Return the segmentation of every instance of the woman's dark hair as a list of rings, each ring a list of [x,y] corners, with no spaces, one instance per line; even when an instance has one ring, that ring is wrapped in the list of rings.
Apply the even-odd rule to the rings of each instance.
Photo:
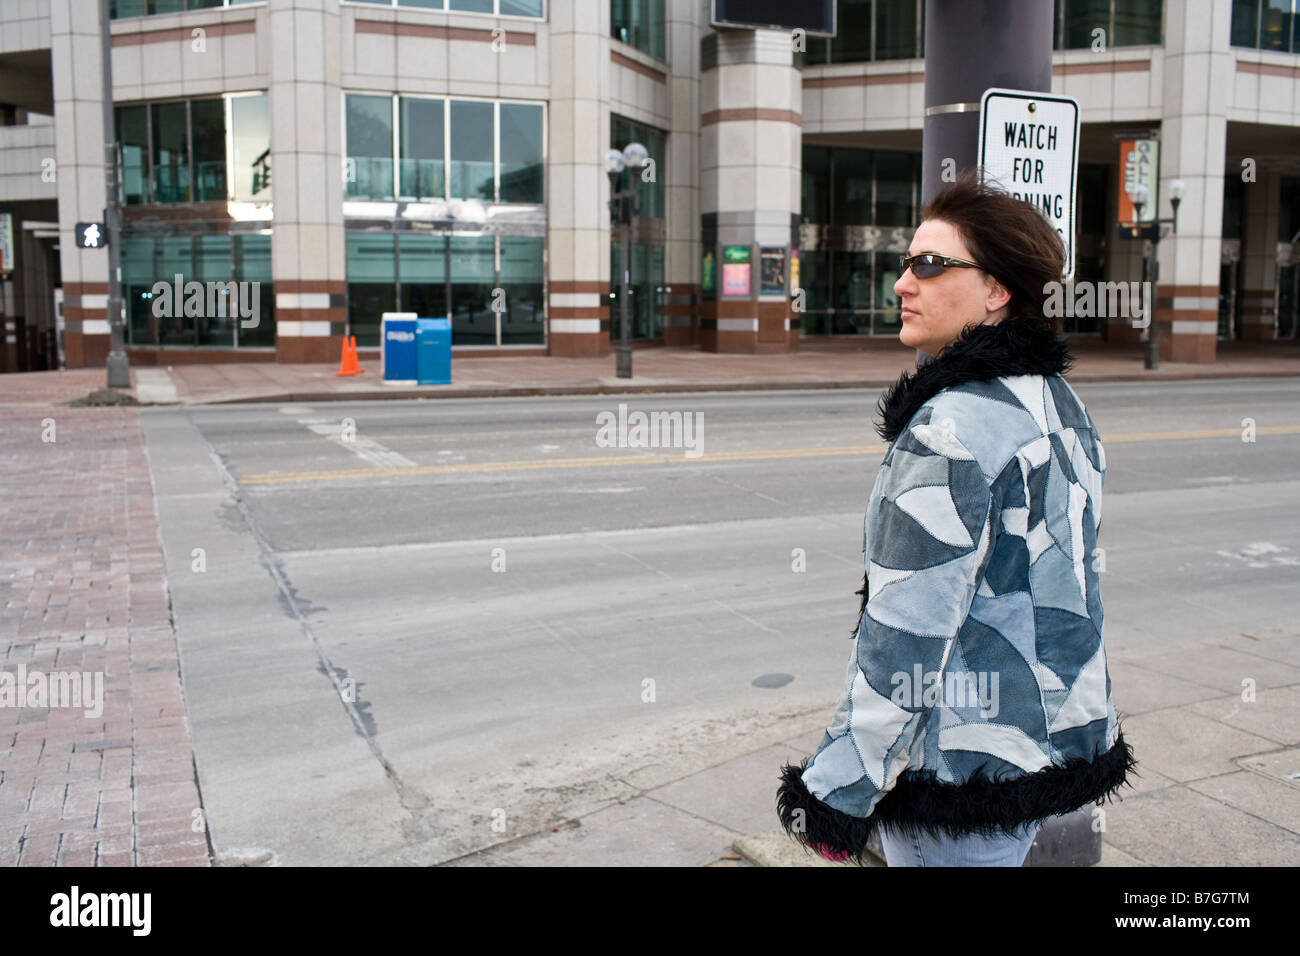
[[[1061,317],[1049,315],[1045,305],[1049,293],[1043,290],[1048,282],[1061,282],[1065,264],[1065,249],[1058,232],[1041,211],[1030,203],[1012,196],[993,179],[981,181],[979,168],[970,168],[959,174],[956,180],[936,193],[920,212],[924,220],[942,220],[953,226],[977,263],[1012,294],[1007,306],[1007,319],[1018,319],[1049,331],[1061,331]]]

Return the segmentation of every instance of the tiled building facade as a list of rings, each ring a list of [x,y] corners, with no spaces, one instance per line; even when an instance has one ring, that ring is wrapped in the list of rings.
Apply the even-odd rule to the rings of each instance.
[[[605,151],[638,140],[654,162],[638,179],[642,210],[629,238],[633,338],[731,352],[785,351],[896,336],[899,321],[892,286],[919,209],[925,0],[839,0],[833,41],[772,30],[713,30],[704,0],[112,0],[113,95],[124,220],[120,248],[129,355],[134,363],[204,361],[337,362],[345,333],[374,349],[384,311],[450,316],[455,354],[607,355],[613,316],[618,316],[619,233],[610,226]],[[1052,91],[1078,98],[1082,113],[1076,248],[1078,278],[1127,282],[1142,279],[1142,243],[1119,236],[1117,132],[1159,129],[1161,180],[1187,183],[1176,234],[1159,243],[1158,335],[1165,358],[1212,362],[1219,340],[1294,338],[1300,201],[1300,15],[1295,0],[1042,0],[1057,8]],[[97,0],[0,0],[0,213],[11,223],[0,369],[70,366],[103,365],[108,348],[106,252],[74,245],[75,223],[102,221],[105,199]],[[158,314],[152,288],[173,280],[257,283],[258,324],[224,314]],[[1137,337],[1130,320],[1072,317],[1069,330],[1117,341]]]

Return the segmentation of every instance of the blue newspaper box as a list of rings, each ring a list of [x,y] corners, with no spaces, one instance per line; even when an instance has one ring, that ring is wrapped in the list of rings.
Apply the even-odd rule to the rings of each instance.
[[[451,322],[445,318],[421,318],[417,320],[416,347],[417,376],[418,384],[451,384]]]
[[[417,380],[416,341],[418,315],[412,313],[384,313],[381,320],[381,361],[384,382],[391,384],[415,384]]]

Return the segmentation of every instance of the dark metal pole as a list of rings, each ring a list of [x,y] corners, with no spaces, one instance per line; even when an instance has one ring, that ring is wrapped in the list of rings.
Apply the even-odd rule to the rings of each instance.
[[[616,352],[616,378],[632,378],[631,356],[629,342],[629,300],[631,209],[631,196],[625,195],[620,199],[621,243],[620,320],[619,340]],[[632,176],[636,176],[633,167],[629,167]]]
[[[1053,3],[1042,0],[925,0],[925,70],[921,200],[923,204],[962,171],[977,164],[981,96],[987,88],[1004,88],[1051,92]],[[925,353],[917,349],[917,365],[930,361]]]
[[[116,144],[112,88],[111,31],[109,0],[100,0],[101,51],[102,65],[102,104],[106,193],[105,212],[105,228],[108,259],[108,286],[107,315],[110,333],[110,349],[107,359],[107,387],[112,388],[130,388],[129,360],[124,350],[124,307],[121,283],[120,252],[120,212]]]
[[[1158,245],[1161,228],[1157,210],[1154,237],[1151,241],[1150,263],[1149,267],[1150,295],[1149,318],[1146,330],[1146,338],[1144,354],[1144,369],[1155,370],[1159,367],[1158,343],[1156,333],[1156,311],[1158,280]]]
[[[946,170],[955,175],[977,163],[980,100],[985,90],[994,87],[1051,92],[1053,40],[1053,3],[1048,0],[925,0],[925,71],[922,167],[922,203],[928,201],[944,184]]]

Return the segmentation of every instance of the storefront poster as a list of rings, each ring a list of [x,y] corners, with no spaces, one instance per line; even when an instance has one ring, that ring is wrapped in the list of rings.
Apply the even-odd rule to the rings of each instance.
[[[722,291],[725,296],[748,296],[750,292],[750,276],[751,268],[749,247],[724,247],[722,278]]]
[[[784,295],[786,291],[786,251],[784,247],[763,247],[760,251],[760,295]]]

